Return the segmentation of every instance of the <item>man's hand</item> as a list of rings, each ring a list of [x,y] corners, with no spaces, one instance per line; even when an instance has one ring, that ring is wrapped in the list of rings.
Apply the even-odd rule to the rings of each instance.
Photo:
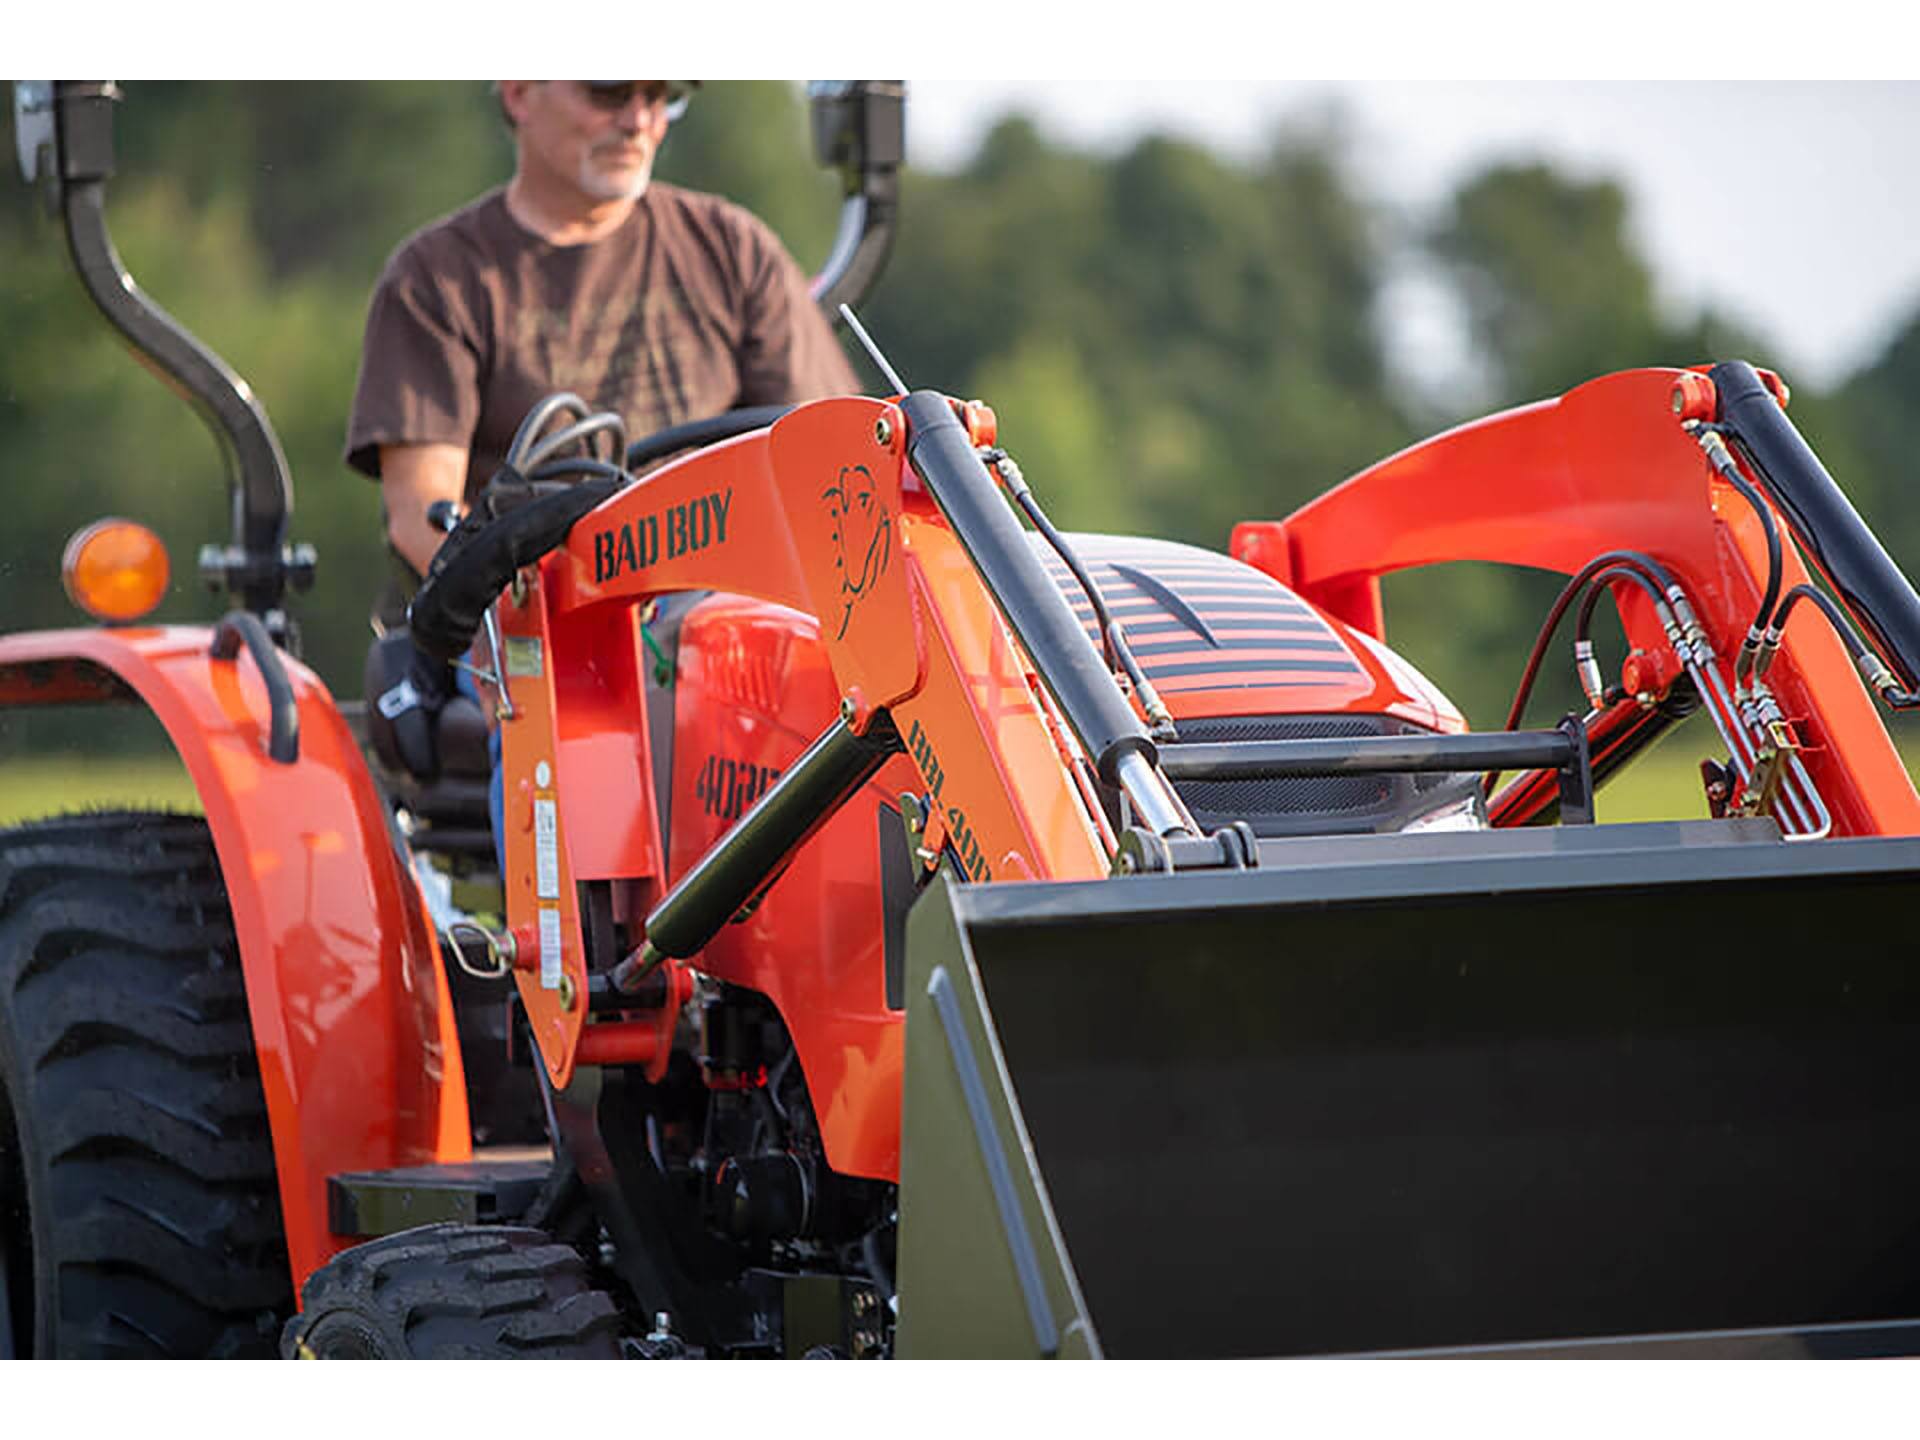
[[[423,577],[446,534],[429,523],[426,511],[437,500],[447,500],[462,510],[469,451],[458,445],[440,444],[384,445],[380,447],[381,488],[388,519],[388,532],[393,548]]]

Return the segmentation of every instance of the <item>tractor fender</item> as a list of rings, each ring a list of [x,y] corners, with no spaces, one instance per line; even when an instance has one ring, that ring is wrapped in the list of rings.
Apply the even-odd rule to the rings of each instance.
[[[269,1119],[294,1286],[354,1239],[330,1232],[327,1182],[331,1174],[471,1158],[463,1066],[437,940],[370,773],[322,680],[297,660],[263,646],[283,671],[297,728],[297,753],[283,760],[269,756],[270,716],[290,703],[276,681],[277,707],[249,650],[228,646],[229,659],[214,654],[214,630],[204,627],[144,627],[21,633],[0,639],[0,705],[141,702],[162,724],[200,796],[228,891]]]

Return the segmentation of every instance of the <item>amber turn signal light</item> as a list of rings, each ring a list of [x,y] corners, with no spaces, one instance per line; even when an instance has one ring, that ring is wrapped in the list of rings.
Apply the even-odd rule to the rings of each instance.
[[[95,618],[111,623],[133,623],[150,613],[165,595],[171,569],[164,545],[156,533],[140,523],[110,517],[94,523],[75,533],[68,543],[62,560],[62,578],[68,595],[77,606]]]

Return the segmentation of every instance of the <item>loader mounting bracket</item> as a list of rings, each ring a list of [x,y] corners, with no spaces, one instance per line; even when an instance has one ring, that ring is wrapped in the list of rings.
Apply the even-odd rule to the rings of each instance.
[[[1204,837],[1157,835],[1141,825],[1130,826],[1121,834],[1115,854],[1113,874],[1120,875],[1227,869],[1242,870],[1257,868],[1259,861],[1258,841],[1249,823],[1237,821]]]

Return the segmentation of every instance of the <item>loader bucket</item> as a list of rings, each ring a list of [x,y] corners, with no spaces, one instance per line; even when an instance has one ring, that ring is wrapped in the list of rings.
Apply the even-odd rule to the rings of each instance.
[[[1673,1353],[1910,1353],[1919,1349],[1920,1264],[1920,949],[1906,932],[1920,887],[1920,839],[1783,843],[1769,820],[1263,842],[1260,869],[1068,884],[932,885],[909,919],[897,1345],[900,1355],[1270,1356],[1472,1349]]]

